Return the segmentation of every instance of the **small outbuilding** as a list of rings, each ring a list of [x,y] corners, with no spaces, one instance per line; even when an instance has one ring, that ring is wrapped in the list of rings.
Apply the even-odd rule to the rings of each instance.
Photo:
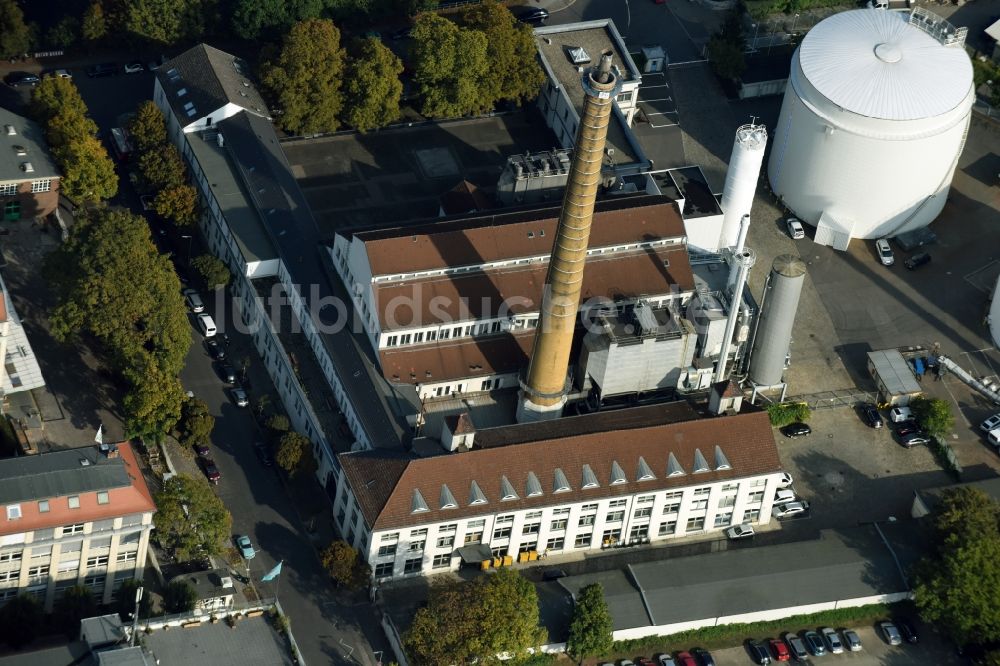
[[[880,404],[904,406],[908,404],[912,398],[920,396],[923,392],[910,365],[897,349],[869,351],[867,365],[868,371],[875,383]]]

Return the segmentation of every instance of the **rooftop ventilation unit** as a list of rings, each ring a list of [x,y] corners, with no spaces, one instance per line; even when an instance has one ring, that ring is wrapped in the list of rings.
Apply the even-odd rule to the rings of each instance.
[[[217,144],[220,148],[224,147],[225,143],[224,137],[222,133],[218,133],[216,136],[216,140]]]
[[[27,148],[23,146],[19,145],[15,145],[11,147],[18,156],[23,156],[27,155]]]
[[[79,462],[81,466],[90,466],[91,462],[86,458],[80,458]]]
[[[583,47],[568,47],[568,55],[571,61],[575,65],[583,65],[591,62],[591,58]]]
[[[33,165],[29,162],[24,162],[21,166],[21,170],[26,173],[32,173],[35,171]]]
[[[183,107],[185,111],[189,111],[193,109],[195,107],[194,106],[193,102],[186,102]]]
[[[17,134],[16,128],[12,125],[8,124],[9,125],[5,125],[6,134],[9,136],[16,136]]]
[[[182,97],[186,95],[187,93],[187,89],[185,88],[181,88],[176,93],[178,97]]]

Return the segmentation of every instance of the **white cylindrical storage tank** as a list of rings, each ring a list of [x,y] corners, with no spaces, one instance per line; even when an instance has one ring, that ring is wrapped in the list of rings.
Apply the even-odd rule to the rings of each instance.
[[[810,30],[794,54],[767,171],[773,191],[801,220],[817,227],[816,241],[845,248],[848,238],[879,238],[919,228],[931,223],[943,208],[968,128],[974,96],[972,66],[964,47],[965,28],[959,29],[920,7],[909,12],[863,9],[834,14]]]
[[[724,215],[719,244],[719,249],[735,246],[737,241],[743,216],[750,214],[764,156],[767,140],[767,131],[763,125],[748,124],[742,126],[737,130],[726,177],[721,203]]]
[[[773,386],[781,383],[787,354],[789,349],[797,308],[806,270],[805,263],[798,257],[786,253],[774,259],[763,298],[763,304],[753,342],[750,360],[749,379],[759,386]]]
[[[992,340],[995,346],[1000,350],[1000,276],[993,290],[988,317],[989,321],[988,320]]]

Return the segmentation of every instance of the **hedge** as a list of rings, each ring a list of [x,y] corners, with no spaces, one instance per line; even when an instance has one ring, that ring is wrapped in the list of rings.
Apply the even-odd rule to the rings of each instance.
[[[641,654],[650,656],[654,654],[687,650],[693,647],[701,647],[707,649],[717,649],[737,646],[748,638],[776,637],[786,631],[795,631],[826,626],[839,627],[866,625],[901,611],[902,607],[913,608],[909,601],[893,604],[876,604],[818,612],[811,614],[792,616],[783,619],[751,623],[720,625],[663,636],[654,636],[615,642],[611,652],[599,661],[608,661],[621,658],[632,658]]]
[[[767,407],[769,418],[772,425],[778,427],[786,425],[795,422],[803,422],[808,420],[811,414],[811,411],[806,403],[796,402],[798,403],[788,403],[772,404]]]

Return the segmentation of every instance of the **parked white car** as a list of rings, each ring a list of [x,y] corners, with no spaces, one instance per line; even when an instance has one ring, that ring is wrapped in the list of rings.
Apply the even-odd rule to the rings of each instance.
[[[776,504],[781,504],[796,501],[796,496],[794,490],[786,488],[777,490],[774,502]]]
[[[786,224],[790,237],[795,240],[803,239],[805,236],[804,229],[801,222],[796,217],[790,217],[786,220]]]
[[[989,432],[999,427],[1000,427],[1000,414],[995,414],[983,421],[980,427],[984,432]]]
[[[774,506],[772,513],[777,518],[784,518],[805,513],[808,509],[808,503],[804,501],[795,501]]]
[[[876,241],[876,247],[881,263],[886,266],[890,266],[894,264],[894,255],[887,239],[885,238],[881,238]]]
[[[792,485],[793,481],[793,478],[790,473],[784,472],[781,477],[778,484],[780,488],[785,488]]]
[[[725,534],[729,539],[736,540],[752,537],[755,533],[751,524],[747,523],[731,527],[725,530]]]
[[[909,407],[901,407],[897,406],[892,408],[889,413],[890,421],[894,423],[898,423],[909,420],[913,418],[912,412]]]

